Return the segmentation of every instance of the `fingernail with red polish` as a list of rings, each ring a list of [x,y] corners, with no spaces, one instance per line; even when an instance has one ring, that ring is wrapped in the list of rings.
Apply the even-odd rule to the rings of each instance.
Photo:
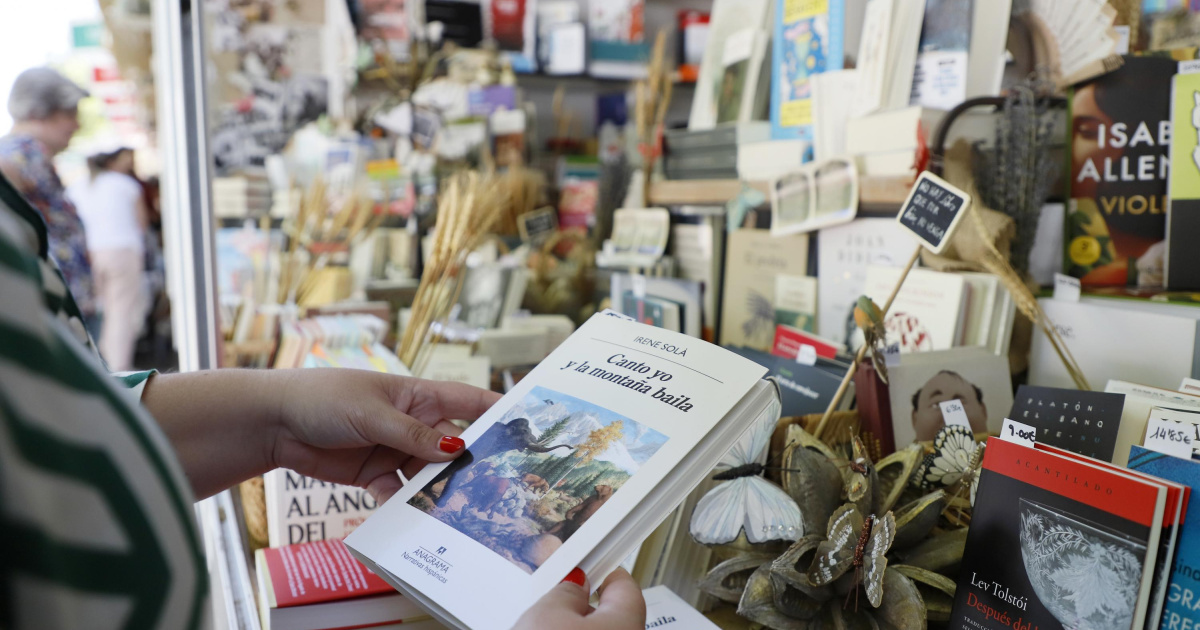
[[[447,453],[455,453],[464,448],[465,443],[461,438],[454,436],[443,436],[439,442],[439,449]]]
[[[583,588],[586,578],[584,571],[576,566],[562,581],[565,582],[569,582],[577,585]]]

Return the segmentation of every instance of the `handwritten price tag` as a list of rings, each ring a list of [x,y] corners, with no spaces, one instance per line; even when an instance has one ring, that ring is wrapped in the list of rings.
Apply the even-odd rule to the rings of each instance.
[[[943,420],[946,426],[954,425],[958,425],[966,427],[970,430],[970,423],[965,412],[963,405],[959,399],[939,403],[941,409]]]
[[[887,346],[884,351],[884,363],[885,367],[889,368],[897,366],[900,364],[901,356],[899,342]]]
[[[1185,459],[1191,459],[1193,450],[1193,442],[1192,435],[1195,430],[1194,426],[1177,421],[1151,415],[1148,422],[1144,445],[1148,449],[1168,455]]]
[[[1035,446],[1036,438],[1036,431],[1032,426],[1006,418],[1003,423],[999,437],[1004,440],[1032,448]]]

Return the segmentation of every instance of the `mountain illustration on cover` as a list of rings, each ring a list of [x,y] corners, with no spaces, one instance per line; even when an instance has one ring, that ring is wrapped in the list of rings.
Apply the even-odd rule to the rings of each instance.
[[[528,573],[532,573],[578,530],[668,441],[665,435],[593,403],[542,387],[535,387],[506,411],[502,418],[470,444],[466,452],[436,475],[409,503],[484,545]]]

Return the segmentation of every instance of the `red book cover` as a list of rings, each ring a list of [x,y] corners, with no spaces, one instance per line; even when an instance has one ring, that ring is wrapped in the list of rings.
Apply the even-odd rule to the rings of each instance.
[[[311,542],[263,550],[276,603],[279,608],[314,604],[396,592],[391,586],[367,569],[350,554],[340,539]]]
[[[836,357],[841,348],[836,344],[817,336],[783,324],[777,324],[771,354],[785,358],[794,359],[796,358],[802,345],[810,345],[815,348],[817,356],[831,359]]]

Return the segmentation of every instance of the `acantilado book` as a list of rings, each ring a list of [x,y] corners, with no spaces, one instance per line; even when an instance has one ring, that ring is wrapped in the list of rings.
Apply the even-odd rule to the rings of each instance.
[[[598,585],[671,511],[706,476],[730,444],[776,397],[774,386],[762,379],[765,369],[726,350],[682,334],[651,327],[608,311],[592,317],[462,434],[468,450],[451,463],[428,465],[346,539],[346,545],[372,570],[445,624],[458,628],[508,628],[527,609],[578,565]]]

